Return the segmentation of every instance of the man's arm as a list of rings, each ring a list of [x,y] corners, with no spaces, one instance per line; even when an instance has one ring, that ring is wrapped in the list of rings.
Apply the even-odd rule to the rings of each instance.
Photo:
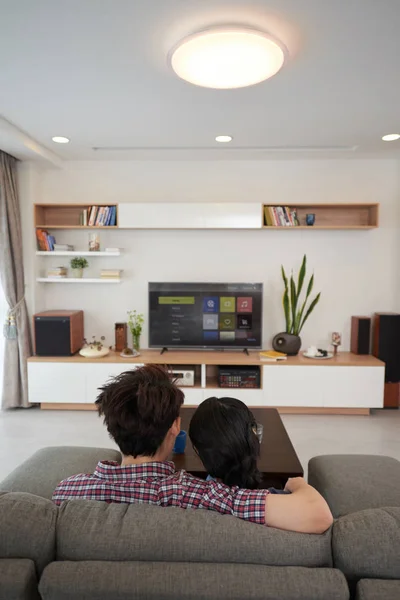
[[[268,494],[266,498],[265,519],[266,525],[277,528],[301,533],[320,534],[327,530],[333,524],[333,518],[330,510],[326,502],[320,494],[314,488],[307,484],[303,478],[299,478],[289,479],[285,489],[292,493],[287,495],[280,495]]]

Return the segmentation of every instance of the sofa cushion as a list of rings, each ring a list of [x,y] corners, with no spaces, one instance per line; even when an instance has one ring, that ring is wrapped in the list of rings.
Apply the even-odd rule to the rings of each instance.
[[[400,508],[383,508],[366,510],[343,517],[334,523],[333,530],[333,550],[334,566],[342,571],[348,579],[356,580],[366,578],[400,579]]]
[[[136,504],[108,504],[96,501],[75,500],[64,502],[60,508],[57,524],[57,560],[167,561],[248,563],[278,566],[324,567],[332,565],[331,546],[331,529],[322,535],[309,535],[283,531],[246,522],[231,516],[223,516],[208,510],[188,510],[172,507],[168,508]]]
[[[0,559],[0,600],[39,600],[39,596],[34,562],[28,559]]]
[[[311,459],[308,466],[308,482],[320,492],[327,501],[335,518],[351,513],[370,508],[379,508],[387,506],[400,506],[400,461],[390,457],[369,455],[333,455],[329,456],[318,456]]]
[[[0,558],[25,558],[33,560],[39,574],[45,566],[55,558],[55,538],[57,507],[51,502],[42,498],[28,494],[20,493],[0,493]]]
[[[357,585],[356,600],[399,600],[400,596],[400,581],[392,580],[373,580],[363,579]]]
[[[74,600],[78,598],[104,600],[204,600],[348,600],[349,594],[344,576],[338,571],[331,569],[307,569],[299,567],[264,567],[257,565],[234,565],[230,564],[149,562],[92,562],[54,562],[45,569],[39,588],[43,600]]]
[[[0,491],[7,491],[26,492],[51,500],[54,490],[60,481],[75,474],[93,472],[99,460],[113,460],[121,462],[121,456],[118,451],[111,449],[84,447],[61,447],[47,447],[39,450],[7,476],[0,484]]]

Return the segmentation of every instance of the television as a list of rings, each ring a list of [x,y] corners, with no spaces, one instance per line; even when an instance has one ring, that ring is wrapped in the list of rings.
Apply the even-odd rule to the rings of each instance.
[[[149,284],[149,348],[203,348],[258,349],[262,347],[262,305],[263,285],[259,283],[150,283]]]

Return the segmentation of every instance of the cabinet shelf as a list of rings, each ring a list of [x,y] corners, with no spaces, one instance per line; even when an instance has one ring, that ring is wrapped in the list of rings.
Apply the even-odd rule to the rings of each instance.
[[[296,230],[300,229],[317,230],[363,230],[372,229],[378,227],[379,218],[379,203],[372,203],[360,204],[362,203],[334,204],[310,203],[304,204],[284,203],[280,204],[274,203],[263,205],[263,229]],[[286,226],[268,225],[266,219],[266,212],[269,208],[273,209],[279,207],[287,207],[291,211],[295,209],[300,226]],[[306,221],[306,215],[310,213],[315,214],[315,225],[311,226],[307,226]]]
[[[105,204],[87,203],[85,204],[35,204],[34,209],[35,228],[54,229],[118,229],[118,205],[111,203]],[[116,207],[116,225],[82,225],[80,222],[81,215],[84,210],[88,210],[93,206],[100,208],[105,207]]]

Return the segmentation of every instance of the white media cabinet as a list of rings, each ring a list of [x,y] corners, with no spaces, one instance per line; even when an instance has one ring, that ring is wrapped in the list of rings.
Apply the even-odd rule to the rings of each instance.
[[[187,351],[169,351],[162,356],[158,350],[143,350],[140,356],[134,359],[126,359],[113,352],[101,359],[89,359],[76,355],[69,357],[32,357],[28,359],[29,402],[41,404],[41,409],[93,410],[98,389],[108,378],[145,364],[160,364],[176,368],[195,368],[195,386],[184,387],[185,405],[195,406],[210,396],[235,396],[251,407],[276,407],[282,412],[369,414],[370,408],[383,408],[385,363],[372,356],[362,356],[344,352],[327,361],[305,359],[301,354],[278,363],[260,362],[258,352],[251,352],[248,356],[239,352]],[[261,382],[260,389],[219,388],[217,382],[217,365],[244,365],[260,367]]]

